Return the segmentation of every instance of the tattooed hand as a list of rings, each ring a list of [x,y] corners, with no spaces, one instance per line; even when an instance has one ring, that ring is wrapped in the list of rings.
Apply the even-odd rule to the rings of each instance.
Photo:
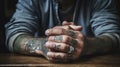
[[[75,60],[75,59],[79,58],[79,57],[81,54],[83,50],[84,42],[84,35],[80,32],[81,28],[81,26],[70,25],[68,24],[69,25],[59,26],[46,30],[46,35],[50,37],[48,37],[48,42],[46,43],[46,47],[51,50],[51,52],[50,50],[47,54],[49,60],[52,61],[58,61],[62,62],[71,60]],[[70,27],[72,28],[69,28]]]

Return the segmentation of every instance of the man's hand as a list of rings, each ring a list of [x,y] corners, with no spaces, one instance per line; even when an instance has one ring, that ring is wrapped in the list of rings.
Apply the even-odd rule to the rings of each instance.
[[[78,58],[79,58],[79,57],[81,54],[83,50],[84,44],[84,35],[80,32],[82,27],[80,26],[71,25],[67,24],[62,25],[64,26],[57,26],[51,29],[46,30],[46,35],[50,37],[48,37],[48,43],[47,41],[45,46],[49,49],[51,50],[47,53],[47,55],[49,60],[52,61],[63,61],[63,62],[65,61],[74,60]]]
[[[82,26],[77,26],[73,24],[75,23],[71,22],[63,21],[62,26],[56,26],[53,28],[62,28],[67,30],[71,30],[80,31],[82,30]]]

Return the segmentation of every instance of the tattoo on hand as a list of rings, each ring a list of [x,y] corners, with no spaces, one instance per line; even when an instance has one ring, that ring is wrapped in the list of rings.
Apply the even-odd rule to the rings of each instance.
[[[58,54],[55,58],[56,61],[63,61],[61,56],[59,55]]]
[[[72,39],[70,43],[69,42],[70,45],[75,47],[78,43],[77,40],[73,39]]]
[[[76,37],[76,33],[75,33],[71,30],[67,30],[68,37],[69,36],[70,36],[74,38]]]
[[[54,39],[54,41],[61,42],[63,41],[63,37],[61,36],[55,36]]]
[[[55,44],[53,48],[56,50],[59,50],[61,46],[62,45],[57,45]]]

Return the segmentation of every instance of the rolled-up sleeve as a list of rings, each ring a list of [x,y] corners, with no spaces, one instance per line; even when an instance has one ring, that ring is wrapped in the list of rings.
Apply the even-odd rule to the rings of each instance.
[[[91,22],[91,24],[92,28],[91,26],[93,33],[94,31],[95,36],[104,35],[109,36],[112,40],[113,47],[120,49],[120,19],[119,15],[120,17],[118,10],[117,11],[118,7],[117,9],[118,6],[116,2],[118,1],[116,0],[96,0],[96,3],[94,5],[93,12],[93,16]]]
[[[6,31],[6,44],[9,50],[12,51],[13,51],[13,45],[14,41],[16,38],[18,36],[22,34],[27,34],[34,35],[34,34],[38,28],[38,24],[39,26],[38,22],[38,18],[34,9],[35,9],[35,8],[32,1],[34,0],[19,0],[16,6],[16,11],[10,21],[11,22],[9,22],[5,25]]]

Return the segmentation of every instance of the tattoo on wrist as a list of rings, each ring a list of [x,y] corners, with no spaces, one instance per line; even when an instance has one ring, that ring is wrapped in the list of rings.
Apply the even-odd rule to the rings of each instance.
[[[37,53],[36,52],[37,50],[41,51],[44,56],[46,56],[46,55],[48,51],[48,49],[43,45],[47,42],[47,38],[34,38],[29,35],[23,35],[25,34],[18,36],[15,41],[14,46],[13,44],[14,52],[15,52],[23,54],[33,54],[33,52],[36,56]]]
[[[48,50],[44,45],[47,41],[47,39],[45,38],[34,38],[30,39],[25,43],[26,47],[25,45],[25,50],[31,53],[32,54],[36,52],[38,50],[42,51],[44,56],[46,56],[46,55],[48,51]]]
[[[15,40],[13,45],[14,51],[14,52],[18,52],[21,53],[22,51],[23,54],[27,52],[23,52],[24,50],[25,45],[23,44],[27,39],[25,38],[30,38],[32,37],[25,34],[21,34],[23,35],[19,35]]]

